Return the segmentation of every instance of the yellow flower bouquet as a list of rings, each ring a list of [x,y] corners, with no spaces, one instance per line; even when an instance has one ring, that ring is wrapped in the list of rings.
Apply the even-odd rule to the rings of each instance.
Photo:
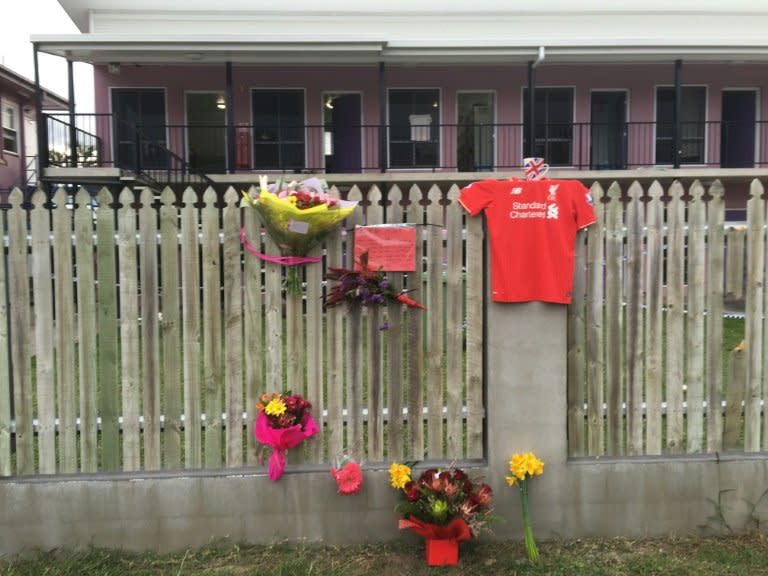
[[[514,454],[509,462],[509,467],[511,475],[507,476],[506,480],[509,486],[518,486],[520,491],[524,529],[524,537],[526,550],[529,559],[533,564],[538,561],[539,555],[532,529],[528,499],[529,479],[543,474],[544,463],[532,452]]]
[[[258,191],[243,192],[242,206],[255,209],[268,234],[277,245],[281,253],[280,257],[270,256],[261,253],[246,240],[244,229],[241,233],[241,240],[247,249],[261,259],[273,263],[290,267],[286,285],[295,292],[300,291],[300,282],[295,266],[318,262],[322,259],[318,257],[309,257],[308,253],[322,242],[326,235],[336,228],[342,220],[351,214],[358,202],[339,200],[329,194],[326,182],[315,177],[299,182],[294,181],[287,183],[281,180],[269,185],[267,176],[260,175]]]

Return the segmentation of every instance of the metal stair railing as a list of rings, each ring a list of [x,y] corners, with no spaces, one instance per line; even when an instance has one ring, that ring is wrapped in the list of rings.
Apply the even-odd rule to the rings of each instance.
[[[200,184],[213,185],[214,181],[206,174],[193,168],[186,160],[168,148],[164,143],[146,134],[146,127],[141,124],[132,124],[113,115],[113,120],[117,126],[131,134],[133,142],[132,159],[132,166],[117,166],[133,171],[136,178],[159,190],[166,184]],[[165,175],[161,182],[158,178],[161,174]],[[117,134],[119,130],[115,129],[112,133]]]
[[[214,181],[206,174],[195,169],[183,158],[168,148],[165,143],[148,134],[145,126],[129,122],[112,114],[100,115],[77,114],[76,118],[84,122],[95,121],[96,125],[92,127],[97,134],[78,128],[74,129],[76,141],[72,147],[69,116],[55,113],[45,113],[45,133],[48,151],[42,159],[47,161],[44,166],[50,165],[63,167],[112,166],[130,172],[133,179],[159,190],[166,184],[200,184],[213,185]],[[105,159],[103,135],[111,133],[115,141],[122,134],[124,145],[130,138],[129,149],[122,148],[123,156],[118,151],[119,145],[114,146],[113,159]]]

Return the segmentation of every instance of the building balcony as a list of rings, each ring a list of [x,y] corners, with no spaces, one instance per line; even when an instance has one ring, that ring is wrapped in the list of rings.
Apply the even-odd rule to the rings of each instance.
[[[179,182],[187,178],[242,173],[300,173],[353,174],[393,172],[506,172],[518,170],[523,156],[543,156],[553,169],[573,171],[624,171],[645,168],[759,168],[768,165],[768,133],[763,122],[741,123],[715,121],[668,124],[654,122],[539,124],[535,125],[533,149],[530,153],[524,124],[442,124],[420,123],[380,125],[340,125],[240,124],[233,126],[210,124],[131,124],[111,114],[77,114],[72,128],[69,115],[46,115],[47,174],[63,174],[57,168],[75,169],[82,176],[84,169],[111,169],[111,174],[145,174],[160,182]]]

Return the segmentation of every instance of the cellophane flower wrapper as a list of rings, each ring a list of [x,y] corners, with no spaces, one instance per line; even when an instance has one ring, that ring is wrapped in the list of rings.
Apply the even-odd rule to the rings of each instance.
[[[313,436],[319,432],[319,427],[311,415],[306,415],[302,424],[298,424],[287,428],[274,428],[270,426],[268,417],[261,411],[257,417],[254,429],[254,436],[257,441],[272,448],[268,466],[268,475],[271,481],[275,482],[283,475],[286,463],[286,451],[297,446],[307,439]]]
[[[358,202],[338,200],[338,205],[330,206],[326,203],[302,209],[286,197],[282,197],[274,184],[267,188],[262,186],[257,198],[244,193],[243,204],[255,208],[268,234],[277,245],[283,256],[304,257],[315,247],[322,243],[325,237],[339,225],[341,221],[352,213]],[[315,178],[306,180],[298,184],[298,190],[304,189],[316,194],[322,187],[319,180]]]

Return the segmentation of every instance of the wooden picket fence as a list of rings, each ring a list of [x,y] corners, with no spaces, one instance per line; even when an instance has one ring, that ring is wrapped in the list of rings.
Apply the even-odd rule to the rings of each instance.
[[[138,197],[127,187],[115,199],[106,187],[97,193],[98,210],[84,188],[76,192],[74,209],[67,209],[67,193],[59,188],[50,200],[41,190],[34,193],[28,207],[21,191],[13,190],[5,217],[0,219],[0,237],[8,238],[0,278],[0,328],[0,476],[118,471],[239,468],[260,466],[252,429],[256,401],[262,393],[288,389],[306,394],[322,432],[290,456],[295,464],[326,464],[345,454],[364,462],[434,459],[454,460],[483,458],[483,231],[481,218],[466,218],[457,201],[458,188],[390,188],[383,203],[382,191],[374,185],[364,193],[355,185],[347,195],[362,204],[344,224],[348,230],[356,224],[415,223],[418,231],[416,272],[389,274],[390,281],[427,306],[427,312],[390,305],[387,311],[341,307],[322,310],[324,266],[351,267],[354,233],[333,232],[324,245],[324,264],[306,265],[305,290],[300,296],[282,290],[282,267],[265,263],[244,250],[238,237],[243,226],[250,242],[269,254],[278,254],[274,243],[262,233],[254,210],[240,208],[240,192],[229,187],[221,197],[213,190],[163,190],[158,201],[148,189]]]
[[[763,405],[768,397],[768,385],[763,385],[763,375],[768,376],[768,343],[762,338],[766,325],[765,272],[765,203],[762,184],[756,180],[752,183],[746,227],[725,227],[724,187],[716,180],[707,190],[697,181],[686,191],[677,181],[665,192],[658,182],[651,183],[646,190],[636,181],[624,192],[616,182],[605,192],[598,183],[592,186],[598,223],[579,235],[573,303],[569,307],[568,350],[568,426],[569,452],[572,457],[713,453],[723,451],[755,452],[768,449],[768,427],[764,423]],[[724,367],[723,340],[724,303],[742,304],[746,339],[726,356]]]
[[[417,271],[388,277],[428,307],[426,312],[410,309],[364,310],[342,307],[322,310],[324,268],[351,266],[354,233],[333,233],[323,246],[324,264],[306,266],[304,294],[292,295],[281,288],[284,271],[245,252],[239,240],[241,227],[262,252],[277,254],[276,246],[261,231],[256,214],[239,206],[239,190],[164,190],[158,200],[148,189],[139,197],[124,188],[115,199],[106,187],[94,197],[80,189],[70,210],[63,188],[49,198],[39,190],[30,199],[14,189],[0,227],[6,246],[0,271],[0,302],[0,476],[151,470],[250,468],[261,466],[252,428],[256,400],[262,392],[290,389],[303,392],[312,403],[323,433],[291,454],[292,464],[325,465],[345,453],[362,461],[481,459],[484,455],[483,342],[483,230],[481,218],[467,218],[457,201],[458,186],[401,189],[395,185],[388,189],[351,187],[348,197],[362,203],[345,225],[409,222],[418,226]],[[719,182],[686,190],[677,182],[666,191],[657,183],[592,188],[598,222],[578,236],[573,300],[568,315],[568,436],[570,457],[633,456],[731,451],[756,452],[768,449],[768,434],[763,407],[768,396],[768,338],[762,338],[767,327],[765,204],[761,182],[752,183],[746,227],[725,227],[724,191]],[[745,343],[724,356],[722,323],[725,307],[735,302],[744,308]]]

